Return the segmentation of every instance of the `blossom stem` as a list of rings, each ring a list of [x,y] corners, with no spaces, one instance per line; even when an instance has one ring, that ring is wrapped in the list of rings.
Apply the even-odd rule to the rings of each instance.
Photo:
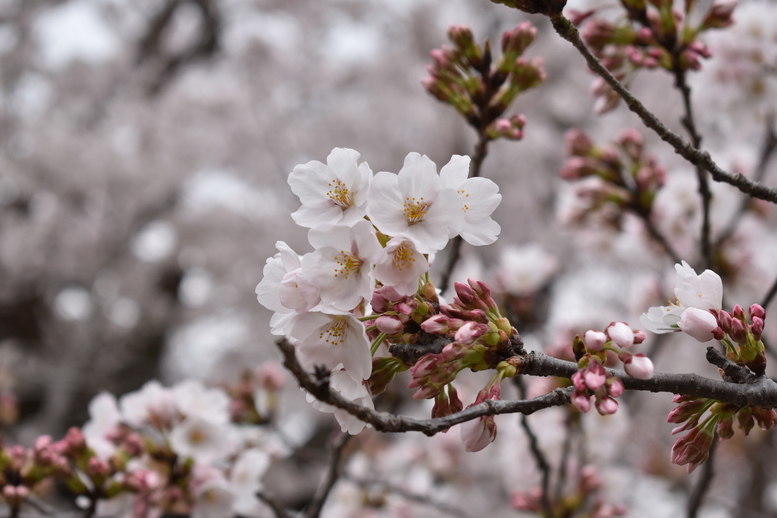
[[[371,347],[371,356],[375,357],[374,356],[377,351],[377,350],[382,343],[387,337],[388,335],[385,333],[380,333],[376,338],[372,344]]]

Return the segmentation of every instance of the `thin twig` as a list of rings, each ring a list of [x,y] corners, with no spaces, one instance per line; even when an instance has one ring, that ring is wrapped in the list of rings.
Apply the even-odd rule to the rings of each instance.
[[[702,222],[700,238],[700,248],[702,260],[702,269],[712,268],[713,251],[711,245],[710,207],[712,195],[710,189],[706,171],[700,164],[696,164],[696,172],[702,204]],[[673,56],[673,64],[675,80],[675,85],[681,92],[684,108],[684,114],[682,121],[691,139],[691,145],[696,149],[700,148],[702,138],[696,129],[691,100],[691,92],[686,80],[686,70],[681,67],[678,54],[676,51]]]
[[[709,456],[702,466],[702,470],[698,481],[691,494],[689,500],[687,518],[697,518],[701,505],[714,477],[714,465],[715,453],[717,449],[718,439],[716,431],[713,437],[713,441],[709,450]]]
[[[775,280],[767,293],[764,297],[760,305],[765,309],[766,309],[773,299],[777,293],[777,278]]]
[[[609,86],[622,98],[629,109],[640,117],[645,126],[651,129],[663,140],[668,143],[682,156],[695,165],[700,165],[709,172],[715,181],[727,183],[736,187],[741,191],[755,198],[761,199],[777,204],[777,188],[766,186],[754,181],[750,180],[740,173],[734,174],[724,171],[712,160],[708,152],[700,150],[687,143],[678,135],[668,128],[621,84],[587,47],[580,37],[579,33],[572,23],[560,13],[550,17],[553,27],[560,36],[571,43],[583,56],[591,69],[606,81]]]
[[[520,417],[521,425],[527,436],[531,453],[536,463],[542,474],[542,492],[540,496],[540,502],[544,512],[544,516],[548,518],[555,518],[550,499],[550,486],[551,466],[539,445],[539,440],[529,424],[527,416],[522,414]],[[517,376],[514,380],[514,384],[518,387],[520,398],[525,398],[525,387],[521,376]]]
[[[317,489],[309,506],[304,514],[305,518],[318,518],[322,510],[328,496],[338,479],[341,473],[341,463],[344,449],[351,435],[347,433],[344,433],[334,441],[331,447],[331,454],[328,469],[325,477],[321,482]]]
[[[753,180],[757,182],[762,182],[765,176],[770,161],[777,147],[777,133],[775,133],[775,118],[772,112],[767,117],[765,128],[765,133],[758,162],[754,171]],[[743,198],[736,212],[725,229],[718,237],[715,242],[715,248],[719,247],[726,241],[732,237],[742,219],[752,205],[752,201],[749,196]]]
[[[275,499],[261,492],[258,492],[254,495],[268,505],[271,509],[276,518],[293,518],[293,516],[286,511]]]

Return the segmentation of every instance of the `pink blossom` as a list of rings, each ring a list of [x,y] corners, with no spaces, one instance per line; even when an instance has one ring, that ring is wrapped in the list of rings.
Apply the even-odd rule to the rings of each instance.
[[[625,348],[631,347],[634,342],[634,333],[626,323],[622,322],[614,322],[607,327],[606,332],[610,338],[618,347]]]
[[[607,340],[605,333],[599,331],[589,330],[584,335],[583,340],[587,349],[594,352],[602,350]]]
[[[688,307],[682,314],[678,325],[681,330],[693,337],[700,342],[705,342],[710,341],[713,337],[713,330],[719,326],[716,318],[710,311],[691,307]]]

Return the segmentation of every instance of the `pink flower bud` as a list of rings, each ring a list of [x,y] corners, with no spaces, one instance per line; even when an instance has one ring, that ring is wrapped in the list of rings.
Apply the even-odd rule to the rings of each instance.
[[[742,321],[735,318],[732,320],[731,327],[729,333],[732,339],[739,343],[741,343],[745,341],[747,337],[747,333],[744,325]]]
[[[615,398],[619,397],[624,392],[624,386],[621,380],[615,377],[611,377],[606,381],[607,394],[612,397]]]
[[[610,397],[604,397],[596,400],[595,406],[598,412],[602,415],[611,415],[617,412],[619,406],[618,402],[614,399]]]
[[[600,389],[604,384],[606,380],[606,372],[601,364],[595,360],[591,360],[589,364],[582,372],[583,378],[587,387],[594,391]]]
[[[749,311],[751,318],[753,318],[757,317],[763,319],[765,318],[765,310],[761,305],[757,304],[754,304],[750,306]]]
[[[375,321],[375,325],[379,332],[389,335],[394,335],[400,332],[404,329],[404,325],[398,318],[384,315],[379,317]]]
[[[693,337],[700,342],[705,342],[710,341],[713,337],[713,330],[718,327],[718,323],[715,317],[709,311],[691,307],[686,309],[682,314],[678,325],[681,330]]]
[[[730,332],[733,318],[731,314],[725,311],[721,310],[717,311],[717,315],[716,315],[719,326],[726,332]]]
[[[565,153],[568,155],[581,157],[588,156],[593,147],[593,144],[589,137],[583,132],[577,129],[569,129],[564,136],[564,141]]]
[[[580,391],[585,391],[587,387],[586,386],[581,370],[572,375],[571,380],[576,389]]]
[[[587,349],[591,351],[597,352],[602,350],[607,340],[605,333],[599,331],[589,330],[584,335],[583,340]]]
[[[284,370],[277,364],[273,362],[268,362],[261,365],[255,372],[255,376],[260,386],[267,390],[278,390],[286,383],[286,375]]]
[[[753,321],[751,327],[751,331],[755,340],[760,340],[762,336],[764,329],[764,320],[758,317],[753,317]]]
[[[424,321],[420,325],[421,329],[426,332],[432,334],[443,335],[448,333],[450,318],[442,314],[436,314]]]
[[[614,344],[622,348],[627,348],[632,346],[634,342],[634,333],[626,323],[622,322],[613,322],[605,330]]]
[[[624,362],[624,370],[631,376],[638,379],[650,379],[652,376],[655,369],[651,360],[643,354],[632,355],[628,363]]]
[[[735,305],[732,311],[732,316],[736,319],[738,319],[744,321],[746,317],[743,308],[737,304],[738,305]]]
[[[495,440],[497,432],[494,416],[487,416],[462,423],[461,428],[461,437],[465,450],[469,452],[475,452],[483,449]]]
[[[639,344],[643,343],[647,336],[645,332],[641,330],[638,330],[634,331],[634,344]]]
[[[586,413],[590,410],[590,396],[586,392],[575,390],[571,397],[571,402],[579,412]]]
[[[488,325],[475,322],[467,322],[455,333],[455,340],[460,343],[465,345],[469,345],[475,342],[475,340],[490,330]]]

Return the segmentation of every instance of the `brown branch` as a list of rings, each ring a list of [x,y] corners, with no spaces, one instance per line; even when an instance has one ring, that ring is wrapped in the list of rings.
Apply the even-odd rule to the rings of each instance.
[[[702,270],[712,267],[713,252],[711,240],[710,206],[712,197],[706,171],[700,164],[696,164],[696,172],[702,204],[702,223],[700,237],[700,245],[702,261]],[[696,149],[700,148],[702,138],[696,129],[691,100],[691,92],[686,80],[686,70],[681,67],[678,50],[673,55],[673,70],[675,78],[675,85],[681,92],[685,113],[682,119],[683,124],[687,130],[691,140],[691,145]]]
[[[587,47],[580,37],[579,33],[572,23],[560,13],[550,16],[551,23],[558,34],[573,45],[585,59],[591,69],[606,81],[609,86],[623,99],[628,108],[638,116],[646,126],[652,130],[663,140],[671,145],[676,152],[693,164],[702,167],[709,172],[715,181],[730,184],[754,198],[762,199],[777,204],[777,188],[765,186],[758,182],[750,180],[740,173],[734,174],[727,172],[719,167],[711,158],[708,152],[700,150],[687,143],[678,135],[668,128],[621,84]]]
[[[567,404],[573,388],[556,389],[542,396],[527,400],[512,401],[506,400],[495,401],[489,400],[445,417],[426,419],[417,419],[376,411],[347,400],[329,387],[328,378],[315,378],[303,369],[296,357],[293,346],[286,339],[280,339],[276,342],[284,357],[284,366],[294,375],[301,387],[321,401],[342,409],[350,414],[371,425],[377,430],[383,432],[397,432],[418,431],[430,436],[448,429],[452,426],[484,416],[503,414],[522,413],[527,415],[542,409]]]
[[[382,432],[397,432],[418,431],[431,436],[455,425],[481,417],[493,415],[520,413],[527,415],[546,408],[563,405],[569,402],[573,387],[556,389],[542,396],[526,400],[489,400],[445,417],[426,419],[417,419],[376,411],[347,400],[338,393],[330,389],[328,376],[312,377],[299,363],[292,345],[285,339],[275,341],[284,356],[284,366],[294,375],[301,387],[321,401],[342,409]],[[770,408],[777,407],[777,383],[762,375],[749,384],[738,384],[706,378],[695,374],[677,374],[655,373],[651,379],[645,380],[633,378],[621,370],[607,369],[610,374],[620,379],[628,390],[672,393],[708,398],[742,407],[755,407]],[[528,352],[514,358],[519,374],[570,378],[578,369],[576,363],[555,358],[536,352]]]
[[[292,518],[292,515],[287,512],[281,505],[281,504],[269,496],[261,492],[257,492],[255,496],[261,500],[270,507],[273,512],[276,518]]]

